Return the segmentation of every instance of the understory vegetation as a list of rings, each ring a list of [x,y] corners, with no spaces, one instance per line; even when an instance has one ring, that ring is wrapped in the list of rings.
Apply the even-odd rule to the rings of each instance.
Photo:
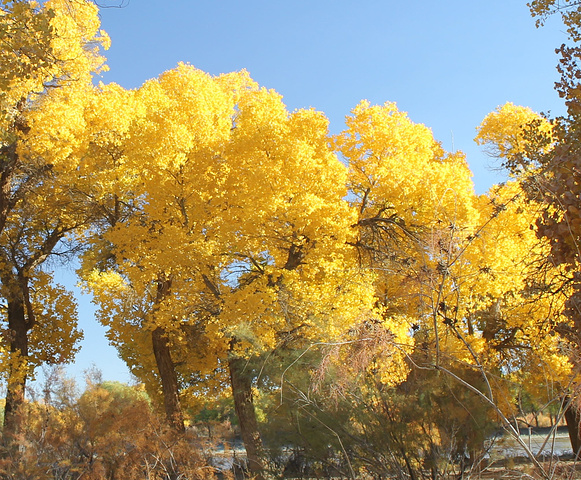
[[[319,376],[315,389],[303,372],[320,364],[320,355],[303,355],[296,371],[288,371],[284,390],[279,392],[263,383],[256,404],[264,445],[265,476],[276,478],[416,478],[526,478],[535,474],[534,466],[522,455],[509,459],[493,450],[503,445],[502,427],[492,409],[486,407],[478,397],[453,381],[419,373],[398,388],[386,388],[371,377],[353,383],[326,371],[324,381]],[[31,387],[28,401],[20,412],[24,428],[20,433],[17,450],[4,447],[0,468],[2,478],[50,480],[89,479],[181,479],[248,478],[247,461],[232,400],[227,397],[199,405],[186,412],[186,431],[180,434],[168,426],[163,414],[139,384],[130,385],[103,380],[97,370],[86,372],[86,384],[80,387],[59,368],[46,371],[42,382]],[[577,470],[570,454],[560,458],[545,453],[541,458],[552,478],[576,478]],[[513,421],[522,427],[535,417],[541,426],[550,427],[553,419],[530,407],[516,412]],[[267,370],[263,365],[255,365],[266,377],[275,374],[274,361]],[[559,407],[551,409],[557,415]]]

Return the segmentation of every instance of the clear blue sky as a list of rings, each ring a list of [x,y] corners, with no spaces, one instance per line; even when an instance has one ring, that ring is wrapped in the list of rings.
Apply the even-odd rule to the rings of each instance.
[[[543,28],[537,29],[524,0],[419,0],[407,2],[388,0],[297,0],[293,1],[261,0],[165,0],[124,0],[124,8],[101,8],[102,26],[112,38],[112,48],[106,53],[110,70],[101,78],[105,83],[116,82],[126,88],[133,88],[184,61],[214,75],[246,68],[257,82],[282,94],[289,109],[312,107],[325,113],[330,120],[332,134],[342,130],[345,116],[363,98],[377,105],[391,100],[414,121],[428,125],[447,150],[457,149],[465,152],[473,172],[477,192],[482,193],[501,178],[489,170],[494,163],[474,143],[475,129],[487,113],[508,101],[529,107],[540,112],[563,113],[562,103],[552,88],[558,77],[555,67],[558,59],[554,51],[566,38],[559,21],[551,21]],[[105,379],[129,380],[126,370],[104,338],[104,331],[93,319],[89,298],[81,301],[81,325],[85,332],[84,347],[69,372],[77,376],[93,362],[102,369]],[[101,7],[119,5],[120,0],[100,0]]]

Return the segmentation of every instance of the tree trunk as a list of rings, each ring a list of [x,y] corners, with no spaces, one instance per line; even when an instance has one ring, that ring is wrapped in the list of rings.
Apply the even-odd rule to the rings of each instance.
[[[247,463],[249,471],[256,479],[261,480],[264,478],[265,465],[263,448],[254,406],[253,402],[252,387],[252,377],[249,372],[245,370],[246,360],[241,358],[231,357],[229,361],[230,378],[235,408],[239,423],[241,434],[247,454]]]
[[[23,409],[25,401],[25,390],[27,377],[28,349],[28,323],[26,317],[24,301],[21,295],[16,294],[9,297],[7,310],[10,340],[9,339],[11,356],[14,360],[10,368],[7,384],[3,434],[4,440],[7,444],[15,444],[24,427]]]
[[[177,432],[181,433],[185,432],[185,426],[179,398],[179,388],[174,364],[172,360],[167,338],[162,327],[157,327],[152,333],[152,344],[157,366],[161,381],[164,400],[164,406],[167,419],[169,423]]]
[[[179,396],[179,389],[175,367],[172,359],[167,336],[165,331],[162,327],[158,326],[152,331],[152,345],[163,392],[165,413],[170,426],[179,433],[185,432],[185,426]],[[160,275],[157,280],[156,305],[156,310],[170,292],[172,279],[164,275]]]
[[[573,402],[567,409],[564,414],[568,432],[573,452],[576,460],[581,458],[580,452],[581,446],[581,431],[580,427],[581,419],[580,411],[576,405]],[[566,397],[565,400],[565,404],[569,403],[570,398]]]

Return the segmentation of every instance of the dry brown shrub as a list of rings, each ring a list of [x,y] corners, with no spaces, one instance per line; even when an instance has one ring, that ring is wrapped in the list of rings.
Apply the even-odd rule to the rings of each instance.
[[[26,429],[18,440],[18,448],[4,448],[0,460],[0,478],[19,480],[202,480],[214,478],[214,469],[209,466],[199,439],[192,432],[181,435],[168,428],[140,388],[110,382],[89,385],[81,396],[63,395],[46,395],[43,400],[29,402],[24,413],[26,420]],[[61,385],[53,391],[63,390]]]

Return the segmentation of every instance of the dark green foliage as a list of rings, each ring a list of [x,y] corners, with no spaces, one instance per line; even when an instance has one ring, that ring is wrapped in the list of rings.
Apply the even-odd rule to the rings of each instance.
[[[485,440],[499,427],[494,412],[481,398],[447,375],[432,369],[412,369],[407,381],[397,387],[382,384],[372,369],[353,371],[340,364],[329,364],[321,350],[312,349],[305,352],[288,351],[269,358],[268,367],[263,369],[272,380],[276,378],[275,369],[279,371],[279,380],[268,396],[262,396],[260,406],[264,412],[262,430],[265,445],[268,449],[273,467],[281,474],[298,478],[336,476],[348,477],[369,474],[376,478],[406,478],[441,477],[480,467],[486,452]],[[469,369],[455,367],[453,372],[472,385],[485,388],[480,373]]]

